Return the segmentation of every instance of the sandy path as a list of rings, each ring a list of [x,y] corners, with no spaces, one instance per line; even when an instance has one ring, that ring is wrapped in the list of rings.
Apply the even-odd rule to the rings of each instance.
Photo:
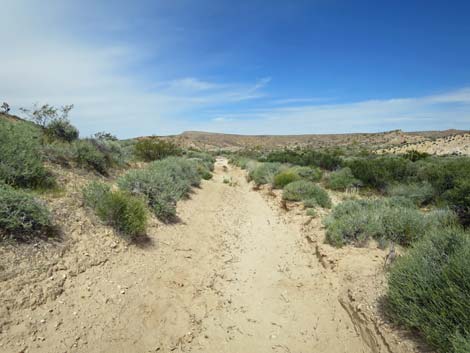
[[[32,312],[25,310],[19,313],[17,323],[0,336],[0,352],[155,352],[257,352],[303,353],[312,352],[370,352],[369,348],[355,331],[348,315],[338,302],[335,278],[322,267],[301,235],[300,228],[294,224],[286,224],[276,210],[272,209],[260,194],[251,190],[241,171],[226,166],[226,160],[218,159],[214,179],[205,183],[192,197],[179,205],[180,223],[168,226],[155,223],[149,233],[152,243],[142,247],[130,247],[112,257],[105,263],[67,280],[64,292],[56,301],[49,302]],[[230,177],[235,185],[224,184],[222,179]]]

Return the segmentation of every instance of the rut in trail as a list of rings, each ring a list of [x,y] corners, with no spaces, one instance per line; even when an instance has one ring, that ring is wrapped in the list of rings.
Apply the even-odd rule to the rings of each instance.
[[[320,265],[311,248],[304,240],[297,225],[284,223],[277,210],[271,208],[259,193],[252,191],[242,172],[228,166],[226,159],[218,159],[213,180],[207,182],[188,199],[179,205],[180,222],[172,225],[153,224],[149,233],[152,243],[142,247],[129,247],[127,251],[117,254],[103,265],[94,267],[67,281],[64,293],[55,301],[47,303],[32,313],[25,311],[17,326],[9,333],[10,341],[5,343],[6,351],[16,352],[23,346],[28,347],[28,352],[163,352],[246,353],[371,352],[367,345],[356,332],[349,316],[338,302],[336,278]],[[25,331],[36,329],[35,337],[42,337],[32,342]],[[31,322],[46,317],[42,324],[32,327]],[[223,178],[231,178],[231,185],[223,182]]]

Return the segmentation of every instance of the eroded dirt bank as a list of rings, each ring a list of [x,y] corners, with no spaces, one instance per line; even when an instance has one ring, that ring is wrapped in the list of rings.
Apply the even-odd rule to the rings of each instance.
[[[35,307],[20,307],[10,314],[11,318],[0,334],[0,351],[5,352],[227,352],[300,352],[412,352],[408,346],[399,349],[395,336],[388,337],[366,318],[361,318],[343,284],[350,278],[338,269],[345,265],[319,245],[322,235],[318,219],[308,225],[311,238],[305,238],[305,224],[294,219],[290,220],[263,194],[252,190],[242,171],[229,167],[225,159],[218,159],[214,179],[203,184],[189,199],[180,203],[178,211],[181,222],[173,225],[162,225],[154,221],[149,231],[150,243],[139,246],[115,245],[119,250],[106,255],[104,260],[73,276],[46,279],[37,286],[46,285],[47,281],[62,280],[63,284],[57,298]],[[379,258],[384,254],[378,252],[372,256]],[[223,179],[231,179],[230,184],[224,183]],[[96,249],[88,249],[92,255]]]

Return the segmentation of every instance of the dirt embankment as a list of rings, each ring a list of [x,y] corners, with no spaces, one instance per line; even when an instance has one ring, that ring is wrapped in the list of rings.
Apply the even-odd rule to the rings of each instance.
[[[116,238],[108,228],[101,225],[81,206],[75,194],[86,177],[68,184],[66,195],[51,201],[57,214],[63,213],[65,240],[57,244],[40,243],[36,246],[2,248],[1,288],[2,302],[7,307],[2,313],[3,324],[0,334],[0,351],[5,352],[244,352],[396,352],[400,353],[419,352],[418,347],[380,320],[378,300],[384,288],[384,278],[381,269],[384,251],[375,249],[333,249],[323,244],[324,231],[319,218],[311,220],[296,206],[288,212],[280,210],[276,193],[253,191],[241,170],[227,166],[225,159],[218,159],[214,179],[206,182],[178,207],[179,223],[166,226],[153,219],[148,234],[149,242],[130,246]],[[27,248],[31,255],[18,257]],[[231,179],[230,185],[222,181],[227,178]]]

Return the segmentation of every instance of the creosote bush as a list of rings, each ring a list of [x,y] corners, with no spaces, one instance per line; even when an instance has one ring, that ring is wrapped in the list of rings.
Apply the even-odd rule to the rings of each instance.
[[[320,181],[322,177],[323,173],[321,169],[317,167],[305,166],[295,166],[290,169],[296,173],[303,179],[310,181]]]
[[[54,180],[44,167],[41,154],[40,135],[39,130],[28,123],[11,123],[6,121],[0,120],[0,181],[10,185],[29,188],[46,187],[54,186]]]
[[[18,190],[6,185],[0,185],[0,240],[13,239],[23,241],[30,240],[38,236],[46,236],[52,234],[52,225],[50,213],[45,205],[26,192]]]
[[[353,176],[351,169],[347,167],[338,170],[332,172],[328,177],[326,184],[327,187],[334,190],[339,190],[343,191],[350,188],[360,186],[361,182]]]
[[[294,201],[315,200],[318,205],[325,208],[331,208],[331,200],[328,194],[324,189],[317,185],[311,182],[303,180],[298,180],[286,185],[283,191],[283,198],[287,200]]]
[[[134,150],[135,156],[139,159],[143,161],[148,162],[159,160],[169,156],[174,156],[181,155],[182,151],[177,145],[171,142],[155,138],[146,138],[138,141],[134,146]]]
[[[409,198],[411,200],[418,206],[424,205],[430,203],[434,195],[434,190],[432,186],[426,182],[421,183],[397,184],[393,184],[387,187],[386,191],[389,196],[393,196]]]
[[[281,190],[285,186],[290,183],[301,179],[300,175],[295,171],[293,169],[289,168],[289,169],[282,171],[274,176],[273,185],[276,188],[281,188]]]
[[[55,140],[59,140],[67,142],[71,142],[78,139],[79,135],[78,129],[74,126],[71,123],[68,119],[64,118],[59,118],[51,121],[46,125],[45,129],[45,133],[50,139]]]
[[[103,183],[93,182],[86,187],[83,192],[84,200],[86,205],[94,210],[96,214],[102,221],[116,229],[119,233],[127,237],[134,238],[139,235],[145,234],[147,223],[147,211],[145,202],[140,198],[120,190],[112,191],[109,185]]]
[[[437,210],[426,214],[420,211],[411,200],[399,197],[370,200],[354,200],[346,201],[336,206],[331,214],[324,222],[327,229],[326,239],[331,245],[340,246],[349,243],[364,245],[371,239],[375,239],[381,242],[393,241],[402,245],[408,245],[424,236],[427,231],[434,228],[440,228],[454,225],[458,223],[456,215],[451,210]]]
[[[418,242],[403,256],[399,258],[392,267],[389,277],[389,286],[387,300],[388,311],[395,321],[411,329],[419,331],[426,340],[441,353],[458,353],[469,352],[470,340],[470,234],[457,228],[450,227],[443,229],[432,229],[422,240]]]

